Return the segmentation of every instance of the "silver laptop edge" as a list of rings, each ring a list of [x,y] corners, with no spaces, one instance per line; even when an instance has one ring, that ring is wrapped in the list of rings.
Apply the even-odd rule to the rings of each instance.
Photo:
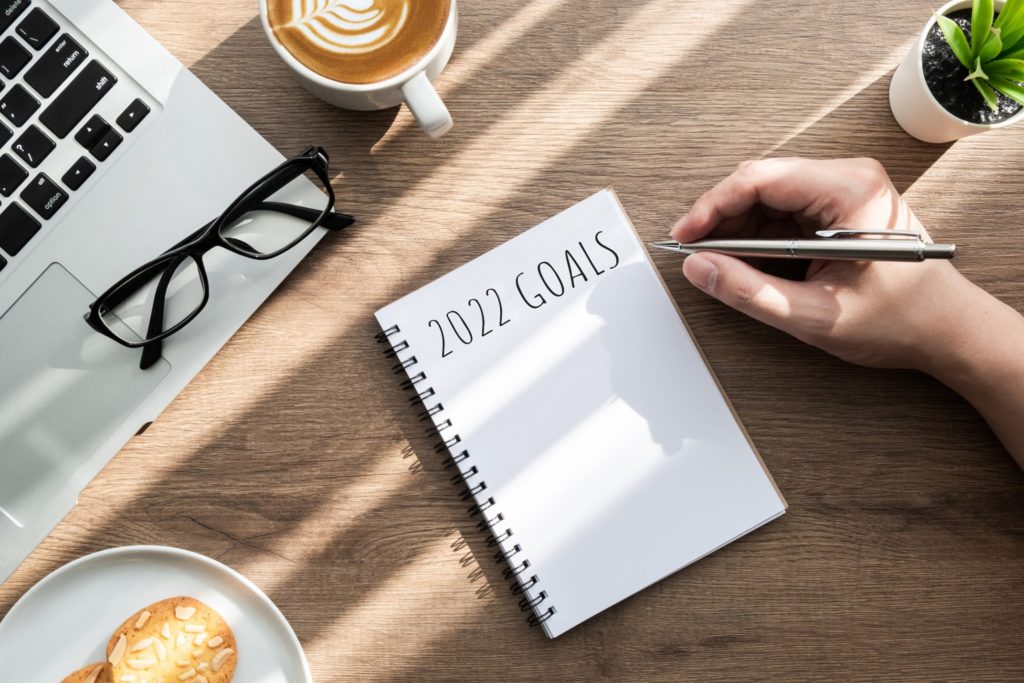
[[[112,122],[131,98],[142,97],[153,110],[107,161],[96,164],[98,170],[65,206],[0,273],[0,347],[31,357],[31,339],[23,321],[50,322],[50,313],[31,303],[51,292],[98,293],[145,260],[155,256],[221,212],[237,194],[283,157],[110,0],[36,0],[32,4],[58,19],[62,29],[80,37],[89,47],[89,52],[117,75],[120,96],[106,98],[93,110]],[[164,345],[164,359],[145,385],[120,360],[138,369],[138,353],[101,338],[78,341],[74,352],[85,359],[104,358],[95,370],[61,361],[46,370],[87,386],[105,362],[112,369],[108,377],[126,377],[123,396],[130,398],[115,418],[105,416],[105,432],[86,452],[74,451],[73,464],[58,484],[39,474],[38,489],[47,493],[44,504],[35,504],[28,516],[5,509],[0,480],[0,582],[4,581],[76,503],[78,494],[141,427],[154,420],[324,235],[320,230],[296,248],[271,261],[252,261],[217,249],[206,257],[212,299],[194,322]],[[5,443],[24,443],[24,424],[35,425],[36,443],[77,420],[56,397],[51,405],[34,386],[0,386],[0,479],[4,460],[20,455],[4,450]],[[67,151],[71,136],[58,145],[65,155],[47,159],[41,169],[56,179],[81,150]],[[297,188],[290,202],[320,204],[323,196],[311,185]],[[41,415],[32,402],[59,407],[58,414]],[[11,417],[5,442],[3,414]],[[8,376],[25,379],[11,368]],[[0,367],[10,360],[0,356]]]

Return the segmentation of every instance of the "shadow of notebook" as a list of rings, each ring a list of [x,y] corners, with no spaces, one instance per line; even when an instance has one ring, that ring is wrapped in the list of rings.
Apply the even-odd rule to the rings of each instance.
[[[420,395],[481,514],[492,523],[493,542],[507,557],[531,620],[553,637],[782,514],[786,505],[718,385],[613,192],[605,190],[379,311],[376,315],[410,390]]]

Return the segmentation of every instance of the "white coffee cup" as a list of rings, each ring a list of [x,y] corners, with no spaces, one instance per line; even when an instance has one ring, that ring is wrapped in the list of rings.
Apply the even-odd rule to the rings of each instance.
[[[267,10],[267,0],[259,0],[261,22],[271,44],[281,58],[293,71],[307,90],[324,101],[343,108],[363,111],[385,109],[405,102],[421,127],[431,138],[440,138],[453,127],[452,116],[431,83],[447,65],[455,46],[458,20],[455,0],[451,0],[448,19],[439,39],[417,63],[399,74],[379,82],[367,84],[350,84],[328,78],[314,71],[299,61],[278,40],[269,24]]]

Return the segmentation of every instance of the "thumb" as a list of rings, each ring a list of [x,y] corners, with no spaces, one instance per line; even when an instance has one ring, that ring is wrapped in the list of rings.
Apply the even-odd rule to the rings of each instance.
[[[702,252],[688,256],[683,263],[683,274],[693,285],[729,306],[757,320],[786,332],[806,342],[813,332],[829,322],[825,317],[830,307],[825,299],[827,295],[813,283],[796,282],[768,275],[738,259],[720,254]]]

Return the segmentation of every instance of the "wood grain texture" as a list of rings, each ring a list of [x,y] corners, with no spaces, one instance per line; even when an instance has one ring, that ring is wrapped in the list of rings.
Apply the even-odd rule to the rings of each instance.
[[[434,143],[417,131],[407,110],[360,114],[336,110],[305,95],[264,41],[253,0],[122,0],[121,5],[285,154],[316,142],[331,150],[339,207],[359,216],[358,228],[322,244],[142,437],[131,441],[82,495],[80,504],[0,590],[0,614],[44,574],[85,553],[121,544],[162,543],[206,553],[240,570],[268,592],[296,628],[318,681],[587,680],[1020,680],[1023,676],[1024,477],[969,405],[924,375],[854,368],[728,310],[687,286],[673,257],[656,260],[666,280],[790,505],[785,517],[632,598],[553,642],[527,626],[401,396],[374,342],[373,311],[607,185],[614,186],[644,238],[659,238],[695,198],[744,159],[780,155],[878,157],[934,235],[962,245],[962,271],[1019,310],[1024,310],[1022,230],[1014,214],[1023,186],[1024,129],[1018,126],[945,146],[921,145],[901,132],[887,109],[889,76],[934,7],[928,2],[696,0],[461,0],[460,45],[439,86],[457,121],[451,136]]]

